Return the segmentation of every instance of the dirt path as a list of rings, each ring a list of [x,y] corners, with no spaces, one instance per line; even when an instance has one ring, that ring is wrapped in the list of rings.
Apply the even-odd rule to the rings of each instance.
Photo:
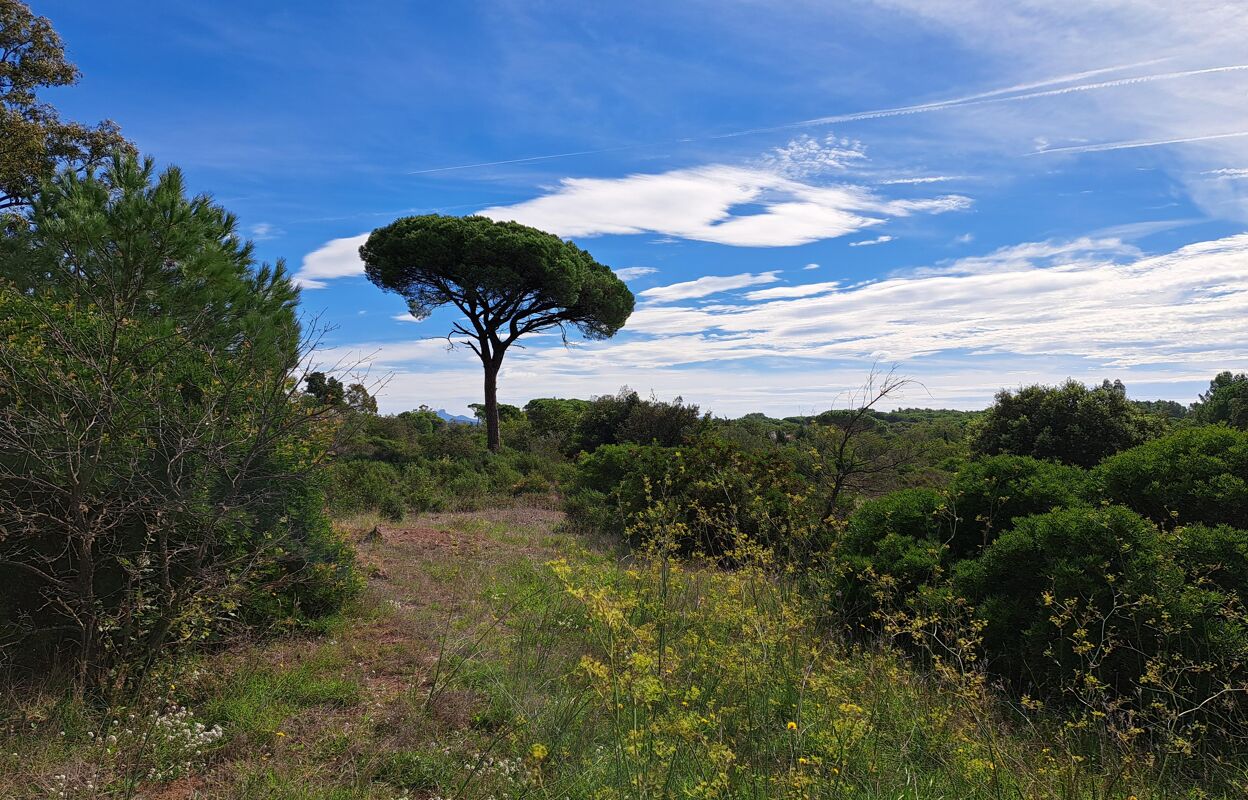
[[[533,574],[570,544],[573,538],[559,531],[562,513],[540,508],[507,508],[472,512],[423,515],[412,523],[393,525],[360,518],[343,524],[356,544],[361,571],[369,577],[362,610],[323,637],[299,637],[224,654],[212,668],[222,677],[208,682],[199,693],[210,714],[214,697],[236,698],[216,714],[238,715],[224,724],[235,733],[209,769],[166,786],[147,797],[175,800],[194,798],[431,798],[414,778],[405,794],[395,794],[393,782],[372,784],[362,776],[384,774],[402,754],[427,751],[437,743],[470,741],[489,701],[483,692],[461,686],[463,676],[491,644],[477,632],[501,624],[500,611],[511,601],[517,575]],[[263,695],[253,684],[278,681],[290,675],[296,699]],[[453,663],[457,672],[450,682],[446,673]]]

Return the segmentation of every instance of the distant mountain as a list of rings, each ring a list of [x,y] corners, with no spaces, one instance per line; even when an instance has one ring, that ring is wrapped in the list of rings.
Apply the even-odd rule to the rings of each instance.
[[[455,415],[448,412],[444,409],[438,409],[435,413],[440,418],[452,424],[463,424],[474,425],[478,424],[477,418],[461,415]]]

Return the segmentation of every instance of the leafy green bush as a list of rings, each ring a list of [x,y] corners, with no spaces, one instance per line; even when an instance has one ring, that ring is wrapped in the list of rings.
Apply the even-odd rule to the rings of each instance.
[[[1248,530],[1233,528],[1226,525],[1210,526],[1196,524],[1182,527],[1176,531],[1173,539],[1174,557],[1186,573],[1188,582],[1194,585],[1211,586],[1222,592],[1236,596],[1242,604],[1248,605]]]
[[[1093,473],[1097,491],[1106,500],[1128,506],[1160,525],[1171,526],[1200,522],[1211,525],[1226,524],[1239,528],[1248,528],[1248,433],[1220,426],[1205,426],[1179,430],[1169,435],[1106,459]]]
[[[1000,455],[975,459],[964,464],[955,475],[948,489],[947,503],[950,514],[955,515],[948,537],[952,558],[962,558],[978,553],[1019,518],[1060,508],[1086,505],[1084,498],[1088,476],[1083,469],[1024,456]]]
[[[1168,536],[1141,515],[1121,506],[1064,509],[1021,519],[976,557],[957,564],[953,586],[972,605],[983,624],[983,642],[991,672],[1008,678],[1016,687],[1103,717],[1131,711],[1121,735],[1133,738],[1141,732],[1164,739],[1167,747],[1190,748],[1193,739],[1217,730],[1219,736],[1240,737],[1248,730],[1248,710],[1241,693],[1248,656],[1248,621],[1242,600],[1244,555],[1248,534],[1230,529],[1193,527]]]
[[[328,493],[330,510],[338,514],[349,514],[367,512],[377,512],[390,521],[401,521],[408,503],[401,491],[403,481],[398,470],[389,463],[361,460],[335,462],[328,469],[330,485]]]
[[[1127,608],[1121,599],[1150,597],[1163,604],[1173,602],[1182,586],[1182,573],[1167,555],[1158,529],[1147,520],[1121,505],[1098,508],[1062,509],[1018,520],[1015,526],[991,543],[978,558],[963,561],[955,568],[955,588],[976,607],[984,623],[984,644],[991,657],[992,669],[1017,681],[1052,688],[1074,673],[1081,664],[1078,655],[1060,641],[1052,620],[1057,606],[1077,603],[1104,622],[1097,636],[1128,640],[1131,646],[1115,648],[1098,670],[1097,680],[1115,682],[1123,690],[1130,688],[1124,681],[1143,675],[1146,643],[1139,640],[1139,631],[1148,627],[1145,617],[1153,608]]]
[[[1012,454],[1059,461],[1063,463],[1090,468],[1109,455],[1142,443],[1162,432],[1167,424],[1164,418],[1147,414],[1127,399],[1125,387],[1107,382],[1096,389],[1071,380],[1058,387],[1036,385],[1024,387],[1017,392],[1002,391],[997,394],[995,403],[977,423],[972,439],[972,450],[983,455]]]
[[[580,458],[566,508],[574,521],[620,535],[628,534],[637,520],[657,503],[662,503],[668,527],[679,533],[675,544],[684,552],[723,557],[744,541],[774,549],[782,557],[805,553],[824,543],[814,541],[823,529],[819,522],[821,507],[809,481],[797,469],[789,454],[782,450],[748,451],[707,431],[680,449],[648,445],[606,445]]]
[[[834,586],[842,613],[851,621],[860,622],[879,607],[873,595],[885,587],[891,596],[906,597],[937,579],[946,565],[948,552],[946,543],[951,526],[945,498],[940,492],[923,487],[897,491],[864,503],[850,517],[835,553],[838,563],[844,567]]]

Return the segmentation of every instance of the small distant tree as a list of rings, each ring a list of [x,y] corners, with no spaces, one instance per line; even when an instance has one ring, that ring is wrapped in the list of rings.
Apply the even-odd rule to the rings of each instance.
[[[1005,389],[996,395],[996,401],[979,423],[972,439],[972,447],[975,452],[988,455],[1008,454],[1029,456],[1089,468],[1110,455],[1140,444],[1160,434],[1165,429],[1165,420],[1143,411],[1127,398],[1125,388],[1120,382],[1105,381],[1100,387],[1090,388],[1073,379],[1060,386],[1031,385],[1014,392]]]
[[[333,377],[328,377],[322,372],[312,372],[305,378],[305,387],[308,394],[316,400],[319,404],[329,406],[340,406],[344,404],[345,390],[341,381]]]
[[[501,402],[498,406],[498,414],[500,422],[522,418],[524,415],[522,410],[518,407],[514,405]],[[472,403],[467,406],[479,422],[485,422],[487,413],[487,409],[484,404],[476,403]]]
[[[524,335],[556,327],[566,337],[569,326],[591,340],[610,338],[623,326],[633,310],[634,297],[623,282],[581,248],[554,235],[513,222],[499,222],[480,216],[462,217],[427,215],[404,218],[374,231],[360,250],[368,278],[381,289],[403,295],[414,318],[426,319],[439,307],[451,305],[466,319],[453,322],[447,339],[467,345],[481,360],[484,370],[484,399],[488,447],[495,452],[501,448],[496,381],[507,349]]]
[[[367,414],[376,414],[378,410],[378,405],[376,400],[362,383],[352,383],[347,388],[344,396],[344,400],[347,406],[355,411]]]
[[[1200,395],[1200,400],[1192,406],[1192,414],[1198,422],[1209,424],[1223,423],[1242,430],[1248,430],[1248,374],[1243,373],[1235,374],[1229,371],[1224,371],[1211,380],[1209,390]]]
[[[578,399],[536,398],[525,404],[524,413],[532,425],[534,431],[540,435],[556,436],[566,441],[571,438],[581,418],[586,412],[590,405],[589,401]]]

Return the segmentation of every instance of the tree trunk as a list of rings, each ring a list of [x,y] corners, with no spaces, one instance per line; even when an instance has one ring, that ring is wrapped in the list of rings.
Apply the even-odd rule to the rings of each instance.
[[[498,453],[501,449],[501,442],[499,424],[499,414],[497,396],[497,377],[499,365],[485,360],[484,365],[485,376],[484,380],[485,408],[485,418],[487,433],[487,444],[490,451]]]

